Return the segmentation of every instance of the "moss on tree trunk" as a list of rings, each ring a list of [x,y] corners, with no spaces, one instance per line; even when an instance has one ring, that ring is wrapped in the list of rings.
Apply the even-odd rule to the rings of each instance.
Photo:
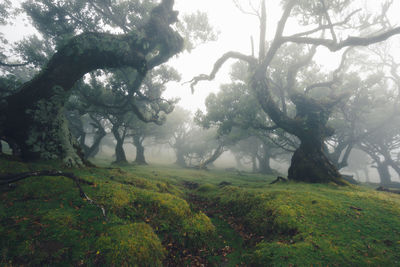
[[[84,165],[83,156],[76,141],[71,134],[63,111],[64,105],[74,84],[87,73],[96,69],[130,67],[134,68],[144,77],[148,70],[167,61],[173,55],[181,51],[183,44],[183,39],[169,26],[176,21],[177,13],[172,10],[174,0],[163,0],[161,4],[152,11],[149,21],[137,31],[122,35],[116,35],[104,33],[85,33],[71,38],[69,42],[58,50],[39,74],[30,81],[22,85],[16,93],[1,100],[0,111],[0,136],[4,136],[9,142],[17,145],[23,159],[27,160],[42,159],[63,159],[68,166]]]
[[[330,162],[329,158],[324,153],[324,142],[326,138],[334,133],[333,129],[327,126],[327,122],[331,112],[331,106],[326,103],[323,103],[300,95],[292,98],[292,100],[296,105],[296,115],[295,120],[299,122],[296,128],[291,131],[299,138],[301,143],[299,147],[295,152],[292,158],[290,167],[288,173],[289,180],[316,183],[327,183],[332,182],[341,185],[347,184],[343,179],[336,166]]]

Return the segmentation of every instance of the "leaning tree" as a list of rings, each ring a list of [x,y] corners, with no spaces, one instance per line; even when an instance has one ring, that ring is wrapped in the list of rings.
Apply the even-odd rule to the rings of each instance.
[[[267,24],[267,16],[265,0],[261,4],[261,11],[253,13],[259,18],[260,26],[258,57],[237,52],[228,52],[218,59],[214,65],[212,72],[208,75],[203,74],[196,77],[191,81],[192,90],[199,81],[214,79],[223,64],[229,59],[236,59],[248,63],[248,83],[263,109],[278,127],[300,139],[300,145],[293,155],[288,176],[291,180],[311,182],[333,182],[339,184],[344,184],[343,179],[337,169],[329,160],[323,151],[324,140],[334,133],[333,129],[327,125],[328,120],[334,106],[346,96],[340,89],[340,79],[345,66],[346,52],[342,53],[342,61],[337,69],[330,74],[330,78],[320,80],[314,79],[299,83],[297,79],[300,70],[309,67],[318,47],[326,47],[332,52],[357,46],[365,46],[384,41],[390,37],[400,33],[400,27],[392,27],[388,26],[386,14],[391,4],[382,5],[382,13],[374,17],[365,13],[361,15],[361,9],[356,9],[356,4],[348,0],[336,1],[282,0],[283,13],[277,24],[273,39],[267,42],[266,34]],[[285,108],[286,104],[278,102],[274,88],[272,65],[276,56],[282,48],[289,44],[297,45],[301,48],[296,60],[286,66],[286,80],[284,86],[284,91],[296,111],[294,115],[288,113]],[[285,34],[285,29],[289,19],[297,20],[299,32],[292,34]],[[308,92],[316,89],[323,89],[330,93],[321,98],[313,97]],[[331,36],[327,37],[326,31]]]
[[[23,159],[29,160],[38,159],[63,159],[67,165],[84,165],[78,145],[71,134],[64,115],[63,108],[66,101],[74,84],[87,73],[99,69],[114,69],[128,67],[135,69],[137,83],[141,83],[148,71],[165,62],[171,57],[181,51],[183,47],[183,38],[170,26],[177,22],[178,12],[173,10],[174,0],[162,0],[160,4],[153,9],[145,23],[124,34],[115,34],[100,32],[87,32],[68,38],[68,42],[59,44],[57,51],[39,73],[31,80],[25,83],[13,93],[1,99],[0,108],[0,136],[10,144],[17,146]]]
[[[197,111],[195,119],[200,125],[206,128],[213,127],[218,128],[218,136],[225,141],[225,145],[231,148],[238,143],[243,140],[253,137],[253,142],[242,142],[242,144],[252,144],[244,149],[254,157],[254,160],[258,160],[259,171],[262,173],[271,174],[273,172],[270,166],[270,160],[283,152],[292,152],[296,144],[296,140],[292,140],[289,136],[276,127],[261,107],[247,84],[245,75],[247,71],[247,66],[242,62],[238,62],[232,66],[230,74],[233,83],[221,85],[220,90],[217,94],[211,93],[207,98],[205,102],[206,112],[201,111]],[[240,146],[236,146],[236,152],[240,154],[238,150]],[[259,146],[253,146],[258,142]],[[281,65],[281,62],[275,65]],[[259,140],[255,142],[254,138]]]

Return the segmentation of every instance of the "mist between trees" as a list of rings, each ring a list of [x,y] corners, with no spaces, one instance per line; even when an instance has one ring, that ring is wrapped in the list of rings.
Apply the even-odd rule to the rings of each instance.
[[[219,30],[207,12],[200,11],[189,13],[178,9],[179,0],[3,0],[0,4],[0,25],[7,27],[26,22],[34,31],[14,43],[7,34],[0,33],[0,266],[375,266],[400,266],[400,68],[398,1],[302,0],[265,1],[267,0],[225,1],[242,15],[251,17],[259,25],[249,31],[254,36],[240,36],[239,31],[234,31],[236,40],[248,40],[248,51],[222,51],[206,69],[187,78],[189,71],[214,56],[209,52],[194,60],[191,56],[212,41],[218,44]],[[230,79],[217,85],[207,97],[202,110],[186,110],[187,100],[165,96],[171,87],[177,92],[190,91],[194,94],[213,83],[227,69]],[[187,65],[178,64],[179,56],[190,58]],[[214,8],[223,2],[219,0],[209,4]],[[219,19],[228,13],[221,10]]]
[[[146,164],[150,161],[174,163],[183,167],[206,168],[213,165],[221,155],[231,155],[226,167],[265,173],[287,173],[289,179],[298,181],[346,184],[340,172],[351,175],[361,181],[379,181],[385,185],[398,180],[400,170],[399,147],[399,91],[398,58],[392,54],[394,43],[400,30],[391,19],[392,0],[371,11],[360,8],[360,2],[336,1],[332,3],[307,1],[281,1],[282,15],[273,25],[267,24],[268,7],[265,1],[249,5],[234,1],[238,9],[259,21],[259,35],[252,38],[250,55],[229,50],[217,60],[210,74],[202,74],[183,84],[180,71],[166,63],[170,58],[184,50],[189,52],[203,43],[217,40],[217,32],[209,22],[206,13],[183,14],[178,20],[178,12],[173,10],[174,1],[166,0],[159,4],[155,1],[122,1],[109,3],[102,1],[22,1],[22,11],[38,32],[14,44],[7,42],[6,36],[2,36],[1,64],[1,138],[3,148],[8,144],[14,154],[26,160],[47,159],[60,159],[70,166],[83,166],[89,164],[88,159],[99,156],[119,164],[133,161],[138,164]],[[221,85],[218,92],[210,94],[206,101],[206,110],[191,114],[178,106],[179,99],[164,99],[163,94],[169,82],[176,82],[195,91],[198,83],[216,78],[219,70],[230,58],[235,60],[230,72],[231,82]],[[21,16],[9,0],[1,4],[2,24],[12,23]],[[323,46],[342,59],[331,72],[322,66],[321,51]],[[156,153],[162,157],[150,157],[149,148]],[[273,38],[268,40],[266,32],[274,32]],[[297,27],[290,27],[296,19]]]

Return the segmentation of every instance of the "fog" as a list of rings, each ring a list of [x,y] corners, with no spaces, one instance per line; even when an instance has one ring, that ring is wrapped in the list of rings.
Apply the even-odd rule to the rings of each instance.
[[[80,159],[71,153],[70,143],[58,150],[48,144],[60,142],[65,144],[65,137],[55,137],[40,131],[54,125],[63,124],[64,115],[70,124],[63,134],[68,135],[69,130],[78,141],[86,159],[99,159],[114,163],[157,164],[177,164],[183,167],[235,169],[292,177],[302,181],[313,175],[312,181],[334,180],[340,173],[352,176],[359,181],[389,183],[398,181],[400,172],[398,103],[400,87],[397,25],[400,21],[395,11],[400,7],[398,2],[347,1],[320,5],[306,4],[286,8],[277,2],[266,1],[264,7],[261,1],[176,1],[175,6],[179,13],[162,32],[176,43],[154,44],[153,51],[142,52],[157,63],[142,75],[134,63],[123,63],[123,56],[117,65],[98,61],[106,51],[85,61],[93,60],[93,66],[78,71],[76,81],[69,81],[61,102],[52,101],[52,106],[43,107],[42,101],[32,105],[48,112],[56,107],[63,107],[51,112],[61,115],[52,122],[46,122],[50,117],[39,112],[31,118],[33,125],[27,129],[39,129],[39,133],[24,132],[23,124],[11,123],[10,128],[1,135],[4,153],[10,153],[6,143],[10,143],[14,154],[24,157],[72,158],[71,165],[81,164]],[[63,2],[57,7],[50,4],[19,1],[7,2],[0,7],[5,16],[2,22],[1,47],[2,98],[12,106],[11,96],[19,91],[19,86],[37,75],[53,55],[62,54],[63,44],[85,32],[97,32],[101,34],[122,34],[131,31],[143,31],[147,20],[163,19],[165,10],[156,16],[150,12],[151,4],[142,10],[126,5],[125,16],[117,15],[125,1],[117,2],[114,10],[100,3],[92,2],[75,6]],[[5,121],[16,114],[4,107]],[[60,86],[57,79],[65,81],[70,77],[58,77],[49,88]],[[32,82],[32,89],[23,89],[30,94],[39,89]],[[128,16],[137,16],[143,18],[142,24]],[[263,74],[255,76],[254,69],[263,69]],[[172,52],[157,49],[162,46],[168,47]],[[60,73],[80,68],[79,64]],[[329,172],[333,177],[318,176]],[[168,58],[158,59],[164,52]],[[112,57],[119,57],[117,48]],[[265,82],[263,89],[256,86]],[[20,7],[22,12],[12,11]]]

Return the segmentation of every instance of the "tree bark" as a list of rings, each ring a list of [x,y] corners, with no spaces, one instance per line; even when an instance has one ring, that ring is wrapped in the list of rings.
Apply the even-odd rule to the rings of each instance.
[[[136,158],[134,162],[140,165],[147,165],[147,163],[145,159],[144,153],[145,149],[143,145],[143,139],[139,136],[133,136],[133,143],[136,148]]]
[[[125,128],[122,134],[119,133],[119,128],[120,128],[118,124],[114,124],[112,128],[112,132],[117,142],[115,147],[115,151],[116,159],[114,163],[119,164],[128,162],[126,158],[126,155],[123,146],[125,138],[125,132],[126,134]]]
[[[380,177],[380,184],[383,185],[387,185],[391,184],[391,176],[389,170],[389,164],[385,161],[381,162],[377,161],[377,170]]]
[[[330,114],[329,106],[319,103],[315,100],[304,98],[299,96],[299,98],[294,99],[296,106],[296,120],[301,121],[302,125],[294,131],[300,140],[301,144],[294,154],[291,161],[291,165],[288,172],[288,177],[290,180],[315,183],[324,183],[333,182],[337,184],[344,185],[346,184],[338,170],[330,161],[323,151],[324,149],[324,140],[329,136],[333,134],[333,130],[326,126],[326,124]]]
[[[273,171],[271,167],[270,166],[270,161],[271,157],[269,149],[264,143],[262,146],[262,155],[257,157],[259,164],[259,172],[263,174],[273,174]]]
[[[100,150],[99,147],[102,140],[106,135],[106,134],[105,130],[101,127],[102,128],[98,128],[98,132],[97,130],[93,138],[93,144],[89,147],[86,148],[88,149],[85,149],[85,159],[92,158],[90,157],[94,158]]]
[[[223,145],[219,145],[212,155],[207,159],[199,165],[197,167],[200,169],[206,169],[208,165],[212,164],[213,163],[221,156],[224,151],[224,147]]]
[[[148,70],[167,61],[170,57],[182,50],[184,40],[169,26],[176,21],[177,13],[172,10],[174,0],[163,0],[161,4],[153,10],[149,20],[138,32],[132,32],[122,35],[116,35],[105,33],[84,33],[74,37],[54,54],[48,63],[36,77],[21,86],[16,93],[4,98],[0,106],[0,135],[18,145],[22,158],[26,160],[45,159],[62,159],[67,166],[84,165],[83,155],[77,142],[70,132],[64,113],[64,105],[74,84],[87,73],[96,69],[130,67],[134,68],[143,78]]]
[[[390,158],[388,161],[389,167],[390,165],[393,169],[398,175],[400,178],[400,168],[399,163],[395,162],[394,160]]]
[[[295,152],[293,156],[291,161],[291,165],[288,172],[288,178],[291,180],[304,182],[317,183],[323,183],[334,182],[341,185],[347,184],[342,180],[341,174],[337,170],[335,166],[330,162],[321,149],[308,142],[304,143],[302,142],[300,146]]]

